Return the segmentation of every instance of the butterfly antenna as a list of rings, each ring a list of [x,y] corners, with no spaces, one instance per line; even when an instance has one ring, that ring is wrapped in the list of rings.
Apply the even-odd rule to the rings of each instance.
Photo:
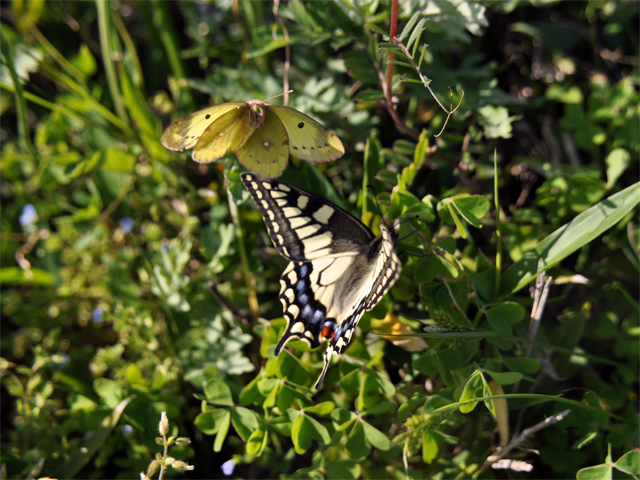
[[[366,186],[371,189],[373,193],[373,195],[377,209],[380,215],[384,222],[384,216],[381,211],[377,198],[377,193],[375,189],[372,185],[371,186],[370,184]]]
[[[264,100],[263,102],[266,102],[274,98],[288,94],[293,92],[293,90],[289,90],[289,91],[284,92],[275,96],[273,96]]]

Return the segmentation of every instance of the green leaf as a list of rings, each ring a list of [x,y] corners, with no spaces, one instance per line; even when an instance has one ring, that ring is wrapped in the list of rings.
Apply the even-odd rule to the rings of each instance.
[[[107,439],[119,421],[122,414],[127,406],[136,396],[131,396],[118,403],[110,414],[105,417],[98,428],[93,431],[93,435],[86,441],[82,447],[77,449],[65,463],[59,467],[54,476],[57,478],[72,478],[82,469],[104,444]]]
[[[236,431],[243,441],[247,442],[251,435],[259,426],[258,420],[256,415],[253,411],[243,407],[236,407],[231,412],[231,420]]]
[[[482,371],[485,372],[494,379],[496,383],[500,385],[508,385],[516,383],[521,380],[522,380],[523,376],[521,373],[513,372],[507,372],[503,373],[497,372],[493,372],[486,369]]]
[[[228,411],[223,409],[214,409],[212,410],[208,410],[197,415],[196,419],[194,421],[194,425],[204,433],[208,435],[213,435],[217,433],[224,424]]]
[[[422,14],[421,12],[415,12],[409,20],[402,31],[399,37],[398,36],[398,40],[402,41],[406,36],[410,34],[414,26]]]
[[[395,409],[395,405],[392,402],[385,400],[372,407],[364,412],[363,411],[363,415],[378,415]]]
[[[94,390],[109,408],[115,408],[121,401],[124,393],[122,388],[116,381],[105,378],[98,378],[93,383]]]
[[[576,480],[612,480],[612,467],[608,465],[601,465],[580,469],[576,474]]]
[[[419,372],[425,375],[434,375],[438,373],[438,364],[435,355],[434,350],[428,350],[414,360],[412,364],[412,367]]]
[[[362,412],[371,407],[379,402],[380,396],[376,379],[376,375],[371,373],[367,369],[361,376],[361,380],[359,392],[356,402],[356,407],[359,412]]]
[[[326,401],[310,407],[306,407],[304,410],[305,412],[323,416],[329,415],[335,408],[335,403],[328,401]]]
[[[509,117],[508,111],[505,107],[499,106],[495,107],[491,105],[486,105],[478,110],[478,122],[484,129],[485,137],[489,139],[502,138],[510,138],[512,133],[512,128],[511,123],[517,119],[517,117]]]
[[[361,468],[359,463],[352,460],[339,460],[332,465],[326,468],[326,480],[346,480],[361,478]]]
[[[438,457],[439,449],[438,444],[436,440],[430,431],[425,430],[422,434],[422,458],[425,463],[430,464]]]
[[[96,168],[103,171],[110,171],[130,173],[134,171],[136,160],[135,156],[122,150],[115,148],[109,147],[95,153],[90,157],[74,165],[68,166],[68,176],[71,180],[87,173]]]
[[[525,374],[533,374],[539,371],[540,367],[540,362],[534,359],[522,357],[514,357],[510,358],[504,358],[504,363],[510,371],[519,372]]]
[[[379,34],[386,40],[388,39],[388,32],[386,32],[382,29],[376,25],[372,23],[365,23],[365,27]]]
[[[640,452],[637,450],[631,450],[619,458],[614,464],[615,468],[628,474],[637,477],[640,473]]]
[[[490,204],[487,198],[475,195],[474,196],[452,197],[451,202],[457,211],[457,213],[469,223],[477,228],[483,228],[479,221],[479,220],[485,217],[490,208]]]
[[[463,402],[483,397],[484,387],[485,383],[482,374],[478,369],[471,376],[466,383],[459,401]],[[461,406],[459,411],[462,413],[468,413],[474,410],[477,405],[477,402]]]
[[[254,456],[260,456],[264,450],[268,442],[268,436],[267,432],[260,429],[256,429],[250,436],[247,442],[246,448],[247,454]]]
[[[15,284],[18,285],[32,285],[51,286],[56,283],[56,276],[47,271],[34,268],[28,270],[24,270],[18,267],[6,267],[0,269],[0,284],[5,285]]]
[[[616,148],[608,154],[605,160],[607,167],[606,173],[607,179],[607,188],[612,188],[617,180],[626,170],[630,164],[631,160],[631,156],[628,151],[622,148]]]
[[[502,277],[501,288],[501,295],[508,295],[521,289],[533,280],[536,276],[538,261],[542,259],[544,272],[568,256],[593,240],[616,224],[630,212],[640,201],[640,182],[602,201],[585,211],[541,241],[533,250],[526,253],[523,258],[509,267]]]
[[[327,428],[316,420],[311,417],[306,416],[306,424],[310,430],[313,438],[322,443],[326,445],[331,444],[331,437],[328,432]]]
[[[296,417],[292,425],[291,436],[295,451],[300,455],[306,452],[311,445],[312,433],[308,424],[305,427],[306,417],[303,412],[298,412]]]
[[[365,437],[371,445],[379,450],[385,451],[391,449],[391,443],[387,437],[387,436],[364,420],[361,420],[362,425],[364,430]]]
[[[224,410],[220,422],[213,448],[214,452],[220,452],[227,435],[230,426],[231,412]]]
[[[370,451],[371,447],[366,438],[364,428],[361,420],[357,420],[354,424],[352,429],[348,436],[345,447],[350,458],[354,460],[359,460],[366,457]]]
[[[228,386],[222,379],[214,378],[207,381],[204,386],[204,392],[208,400],[211,404],[223,406],[233,406],[234,404],[230,388]]]

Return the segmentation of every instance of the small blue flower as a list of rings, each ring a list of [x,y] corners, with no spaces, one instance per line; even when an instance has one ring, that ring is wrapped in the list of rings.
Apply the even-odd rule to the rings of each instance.
[[[235,468],[235,460],[231,459],[222,464],[221,469],[224,475],[227,476],[231,476]]]
[[[101,323],[103,319],[102,319],[104,312],[105,311],[101,308],[98,307],[94,309],[92,314],[92,318],[95,323]]]
[[[22,212],[19,218],[19,222],[21,226],[26,227],[32,225],[38,218],[37,212],[34,206],[30,204],[25,204],[23,208]]]
[[[122,426],[122,432],[125,437],[129,437],[133,435],[134,431],[133,427],[131,425],[127,424]]]
[[[124,235],[130,233],[133,228],[134,224],[134,220],[132,218],[128,217],[123,217],[118,221],[119,225],[123,231]]]

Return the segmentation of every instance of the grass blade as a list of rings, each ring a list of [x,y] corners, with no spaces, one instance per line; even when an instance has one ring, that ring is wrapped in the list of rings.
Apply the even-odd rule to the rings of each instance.
[[[538,261],[543,260],[543,271],[547,270],[615,225],[640,202],[640,181],[593,206],[576,217],[571,221],[548,236],[533,249],[525,254],[522,259],[510,266],[504,274],[502,280],[501,295],[508,295],[521,289],[536,277]]]

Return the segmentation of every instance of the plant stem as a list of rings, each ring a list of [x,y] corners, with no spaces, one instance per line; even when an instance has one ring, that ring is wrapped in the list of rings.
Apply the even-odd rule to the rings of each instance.
[[[123,100],[121,94],[113,60],[121,53],[112,51],[110,21],[108,8],[106,0],[96,0],[100,42],[107,82],[116,113],[120,120],[125,124],[129,123]]]

